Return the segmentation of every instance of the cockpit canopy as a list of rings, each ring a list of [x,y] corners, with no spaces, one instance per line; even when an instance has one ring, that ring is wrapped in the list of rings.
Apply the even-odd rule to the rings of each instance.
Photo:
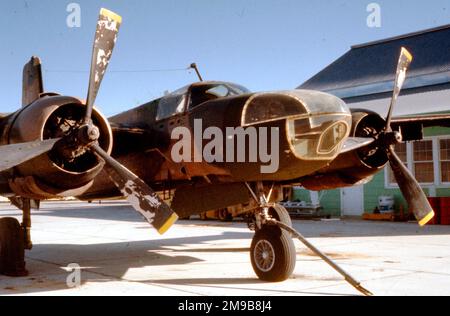
[[[168,118],[194,108],[208,101],[223,98],[237,96],[250,93],[250,91],[244,87],[236,84],[223,82],[200,82],[202,83],[197,83],[184,87],[165,96],[159,100],[157,116],[157,120]]]

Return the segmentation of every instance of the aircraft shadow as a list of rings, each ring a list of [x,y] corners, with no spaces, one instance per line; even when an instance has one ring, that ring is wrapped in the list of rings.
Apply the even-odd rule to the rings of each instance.
[[[250,244],[251,233],[231,232],[215,235],[196,237],[188,237],[159,240],[153,240],[99,244],[80,245],[68,244],[37,244],[31,252],[27,252],[27,267],[30,273],[30,277],[18,278],[10,278],[0,275],[0,295],[29,294],[41,292],[64,290],[68,289],[66,279],[69,274],[64,268],[74,262],[82,267],[82,284],[95,281],[96,282],[121,281],[130,269],[137,268],[179,265],[202,262],[202,260],[194,256],[178,255],[179,251],[169,249],[171,247],[189,244],[204,244],[211,241],[231,239],[249,239]],[[240,252],[248,248],[239,248],[229,249],[198,249],[198,252],[223,252]],[[132,278],[130,282],[151,283],[159,281],[147,280],[137,281]],[[177,284],[177,279],[173,279],[174,284]],[[183,284],[183,279],[178,283]],[[245,278],[241,281],[245,284]],[[253,282],[257,283],[256,277]],[[141,275],[146,273],[140,272]]]

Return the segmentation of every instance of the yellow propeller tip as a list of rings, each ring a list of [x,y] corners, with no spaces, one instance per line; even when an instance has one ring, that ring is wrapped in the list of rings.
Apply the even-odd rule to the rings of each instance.
[[[419,221],[419,225],[422,227],[426,225],[429,222],[435,217],[435,214],[433,210],[432,212],[431,212],[425,217],[421,220]]]
[[[402,47],[402,54],[406,56],[407,59],[411,62],[413,59],[413,57],[411,53],[404,47]]]
[[[122,17],[119,15],[107,9],[103,8],[102,8],[100,12],[100,15],[105,16],[121,24],[122,22]]]
[[[173,213],[165,223],[158,229],[158,233],[162,235],[164,235],[171,227],[179,218],[177,214],[175,213]]]

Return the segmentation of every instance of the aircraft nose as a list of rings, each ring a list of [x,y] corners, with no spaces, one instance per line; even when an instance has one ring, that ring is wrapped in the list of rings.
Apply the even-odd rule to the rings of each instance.
[[[345,141],[349,136],[352,123],[352,116],[350,111],[344,101],[334,96],[327,94],[318,92],[302,90],[297,90],[296,95],[306,107],[308,114],[287,118],[287,127],[288,141],[292,151],[297,157],[303,160],[331,160],[337,157]]]
[[[351,127],[351,116],[331,114],[324,114],[319,116],[315,116],[310,118],[288,119],[288,130],[287,134],[289,145],[292,151],[296,157],[302,160],[333,160],[340,153],[342,146],[349,135]]]
[[[344,101],[334,96],[328,94],[315,91],[303,90],[293,90],[291,91],[257,93],[248,99],[244,107],[242,115],[242,126],[248,126],[285,119],[292,119],[305,118],[327,114],[338,114],[351,116],[350,111]]]
[[[345,140],[349,135],[352,123],[352,115],[344,101],[332,95],[316,91],[302,90],[254,94],[245,105],[242,117],[242,126],[249,126],[282,120],[286,120],[286,135],[290,150],[299,160],[332,160],[338,155]]]

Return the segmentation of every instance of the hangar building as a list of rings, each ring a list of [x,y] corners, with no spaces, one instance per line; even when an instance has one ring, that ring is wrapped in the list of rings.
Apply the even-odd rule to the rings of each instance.
[[[360,45],[354,46],[344,55],[300,86],[299,89],[309,89],[323,91],[340,97],[352,108],[363,108],[372,110],[386,117],[394,84],[396,66],[401,46],[405,47],[414,55],[414,60],[410,68],[406,82],[393,116],[404,116],[422,114],[450,113],[450,25]],[[400,145],[396,147],[396,151],[405,162],[421,184],[428,195],[432,197],[450,197],[450,128],[426,128],[424,141]],[[359,187],[320,192],[320,201],[326,213],[336,216],[358,216],[366,212],[372,212],[377,205],[379,196],[394,196],[397,211],[402,204],[406,211],[406,205],[388,166],[384,171],[378,174],[369,184]],[[310,201],[310,192],[297,188],[294,195],[295,199]]]

